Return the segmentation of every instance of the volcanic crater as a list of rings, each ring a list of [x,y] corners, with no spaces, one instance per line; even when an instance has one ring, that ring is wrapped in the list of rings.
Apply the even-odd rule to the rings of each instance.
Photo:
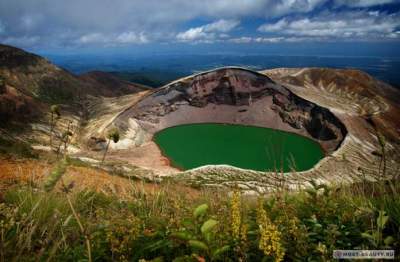
[[[241,68],[223,68],[180,79],[154,91],[143,98],[134,105],[122,112],[113,120],[112,125],[124,131],[125,135],[120,144],[114,144],[115,149],[126,150],[135,146],[135,152],[140,151],[140,159],[137,163],[145,167],[154,168],[154,159],[163,159],[155,167],[165,171],[169,161],[163,157],[158,147],[152,139],[155,133],[167,128],[186,124],[203,123],[213,123],[234,124],[270,128],[294,133],[311,139],[319,143],[326,154],[330,154],[338,148],[347,134],[346,128],[340,120],[327,109],[298,96],[282,85],[277,83],[267,76],[262,74]],[[132,153],[118,155],[122,158],[129,158],[132,162]],[[143,159],[153,159],[146,163]]]

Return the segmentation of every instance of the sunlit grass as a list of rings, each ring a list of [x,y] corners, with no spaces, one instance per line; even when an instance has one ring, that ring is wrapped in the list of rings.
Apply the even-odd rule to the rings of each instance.
[[[84,228],[83,232],[79,229],[79,225],[69,206],[67,194],[56,187],[52,190],[46,192],[41,184],[20,186],[8,191],[3,198],[0,211],[2,260],[76,260],[88,258],[88,252],[85,246],[85,233],[90,241],[92,260],[115,260],[162,259],[169,261],[178,258],[187,261],[203,258],[210,260],[235,260],[242,258],[249,261],[268,260],[331,259],[333,249],[370,249],[399,248],[399,225],[398,216],[400,208],[400,186],[396,180],[380,185],[365,182],[349,186],[333,186],[329,187],[315,183],[313,187],[301,192],[289,192],[283,189],[260,198],[260,206],[256,204],[255,197],[242,195],[237,190],[233,196],[226,190],[203,189],[199,190],[189,189],[182,185],[166,182],[150,189],[145,183],[131,183],[123,198],[119,197],[118,192],[99,193],[73,188],[69,193],[71,202]],[[194,211],[200,204],[207,205],[207,211],[202,219],[193,217]],[[386,224],[378,225],[380,215],[388,217]],[[203,233],[200,227],[209,228],[210,235]],[[256,219],[262,207],[264,219]],[[187,240],[183,235],[177,236],[177,232],[186,232]],[[380,234],[376,240],[366,236]]]

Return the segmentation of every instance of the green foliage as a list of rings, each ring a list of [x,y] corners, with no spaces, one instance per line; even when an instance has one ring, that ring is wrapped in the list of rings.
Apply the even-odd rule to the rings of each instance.
[[[218,223],[219,222],[213,219],[210,219],[205,222],[204,223],[201,227],[201,232],[204,234],[206,234],[210,232]]]
[[[83,161],[78,158],[68,157],[68,161],[71,166],[84,167],[92,167],[92,165],[90,163]]]
[[[67,159],[63,159],[59,161],[56,166],[45,180],[44,185],[45,190],[50,191],[51,191],[60,179],[65,173],[68,165],[68,161]]]
[[[105,158],[108,151],[108,150],[110,143],[111,139],[114,143],[118,143],[118,142],[120,138],[119,130],[116,128],[114,128],[110,130],[109,131],[107,134],[107,138],[110,140],[107,143],[102,159],[101,163],[104,163]]]
[[[37,158],[38,156],[33,150],[29,144],[25,142],[18,140],[13,140],[0,137],[0,154],[12,155],[13,156],[25,158]]]
[[[389,218],[384,211],[379,211],[378,216],[376,220],[376,228],[373,229],[368,231],[361,234],[364,238],[368,239],[373,247],[377,249],[380,248],[384,249],[389,248],[391,244],[392,245],[395,240],[392,236],[387,236],[385,237],[383,233],[389,219]]]
[[[0,239],[0,258],[3,261],[15,260],[16,261],[31,261],[38,260],[39,257],[46,257],[50,259],[56,255],[55,246],[61,245],[61,242],[66,240],[63,236],[68,235],[76,229],[76,225],[69,214],[67,204],[64,198],[52,193],[38,192],[34,192],[29,188],[23,188],[8,192],[5,196],[5,203],[0,203],[0,227],[2,235]]]
[[[60,109],[59,105],[52,105],[50,109],[51,113],[54,114],[59,117],[61,116]]]
[[[217,220],[210,218],[207,219],[208,204],[202,204],[195,208],[193,214],[193,219],[189,219],[185,220],[185,224],[180,230],[176,232],[171,235],[172,237],[182,241],[192,250],[192,256],[200,256],[205,258],[209,260],[216,260],[226,252],[230,251],[230,246],[228,245],[228,241],[218,241],[217,227],[219,222]],[[185,257],[181,257],[177,259],[182,259]],[[226,242],[225,244],[222,242]]]
[[[66,104],[70,104],[73,100],[74,102],[74,95],[72,91],[67,88],[63,88],[59,86],[52,86],[49,82],[49,86],[46,82],[46,84],[42,84],[39,88],[37,93],[37,97],[45,102],[49,103]]]
[[[205,215],[208,209],[208,205],[207,204],[203,204],[199,206],[194,210],[193,214],[195,218],[197,218],[203,215]]]
[[[113,140],[114,143],[118,143],[118,142],[120,138],[119,130],[117,128],[113,128],[115,129],[110,130],[107,135],[107,138],[111,140]]]
[[[79,261],[87,258],[85,240],[87,235],[90,239],[93,261],[188,261],[273,261],[277,258],[264,255],[275,246],[281,246],[283,261],[328,261],[332,259],[332,251],[336,249],[379,249],[386,248],[399,250],[400,241],[397,212],[399,205],[400,186],[397,182],[388,188],[379,188],[371,195],[360,193],[355,188],[343,187],[339,188],[329,187],[312,182],[311,188],[297,193],[281,192],[262,198],[258,205],[254,205],[254,199],[241,196],[240,205],[232,205],[239,200],[222,192],[208,190],[193,200],[193,196],[162,184],[159,191],[149,194],[138,186],[125,201],[117,196],[87,191],[64,193],[52,190],[68,164],[62,160],[45,181],[48,191],[30,187],[20,187],[7,192],[0,203],[0,257],[5,261]],[[240,233],[240,242],[233,233],[234,215],[236,209],[240,210],[242,219],[247,228],[246,234]],[[72,213],[68,200],[68,196],[85,230],[80,230],[78,221]],[[266,226],[262,232],[260,226]],[[271,238],[273,234],[279,238]]]
[[[393,225],[395,227],[400,229],[400,206],[399,195],[394,191],[388,194],[384,194],[379,197],[378,197],[373,201],[374,205],[377,210],[381,208],[386,211],[387,215],[390,217],[391,221],[390,221]],[[400,231],[399,229],[399,233],[400,235]]]

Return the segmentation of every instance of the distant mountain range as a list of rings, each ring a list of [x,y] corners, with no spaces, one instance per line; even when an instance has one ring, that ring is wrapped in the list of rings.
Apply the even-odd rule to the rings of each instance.
[[[73,72],[78,74],[94,70],[112,72],[123,78],[155,87],[167,84],[167,83],[184,76],[224,66],[238,66],[247,68],[255,71],[274,68],[296,68],[313,67],[357,69],[368,73],[374,77],[389,83],[394,86],[400,87],[400,58],[396,57],[352,56],[340,56],[292,55],[254,54],[239,53],[237,54],[173,54],[138,56],[126,54],[124,55],[106,55],[102,56],[88,55],[67,55],[63,56],[47,55],[46,57],[56,64]]]

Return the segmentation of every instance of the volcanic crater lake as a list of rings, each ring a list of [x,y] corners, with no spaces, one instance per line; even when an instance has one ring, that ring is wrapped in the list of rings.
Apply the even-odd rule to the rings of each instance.
[[[169,158],[172,166],[185,170],[191,169],[205,165],[215,165],[224,164],[246,169],[262,171],[303,171],[312,168],[318,161],[324,157],[324,153],[318,143],[308,138],[295,134],[273,129],[259,127],[239,125],[206,123],[208,124],[189,124],[176,126],[164,129],[155,134],[154,139],[165,156]]]

